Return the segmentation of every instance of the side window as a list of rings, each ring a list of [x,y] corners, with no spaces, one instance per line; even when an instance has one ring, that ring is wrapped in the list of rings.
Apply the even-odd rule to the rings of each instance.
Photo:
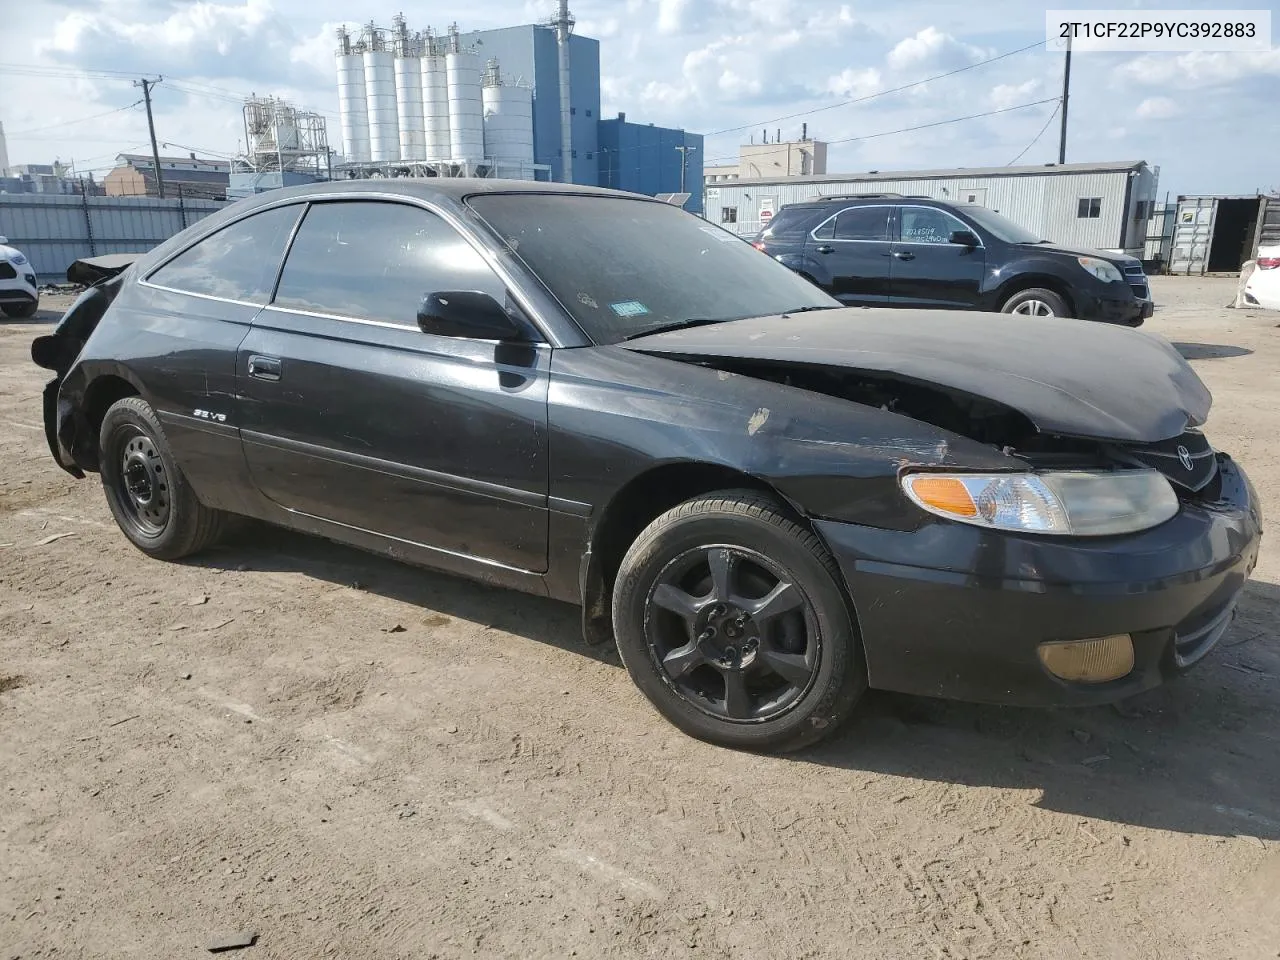
[[[295,204],[258,213],[225,227],[202,240],[167,263],[148,277],[149,282],[185,292],[213,296],[265,305],[269,300],[286,244],[303,205]]]
[[[823,223],[813,231],[813,235],[816,239],[825,240],[834,239],[835,235],[836,218],[832,217]]]
[[[312,204],[291,247],[274,302],[276,306],[329,315],[381,321],[415,328],[420,301],[431,292],[464,290],[489,293],[502,303],[506,296],[505,285],[475,249],[447,223],[428,211],[410,205],[373,201],[342,201]]]
[[[1101,198],[1082,198],[1078,200],[1077,218],[1083,218],[1094,219],[1100,217]]]
[[[721,211],[721,224],[733,224],[737,222],[737,207],[724,207]]]
[[[889,206],[869,206],[858,208],[851,208],[840,212],[834,222],[834,240],[888,240]]]
[[[936,208],[906,206],[900,208],[901,228],[901,241],[910,243],[933,244],[949,244],[951,232],[961,230],[971,231],[969,227],[953,216]]]

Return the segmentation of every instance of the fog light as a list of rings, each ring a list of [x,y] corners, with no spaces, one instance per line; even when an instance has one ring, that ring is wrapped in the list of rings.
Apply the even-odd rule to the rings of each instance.
[[[1124,634],[1080,641],[1043,643],[1038,648],[1038,655],[1043,665],[1054,675],[1064,680],[1083,683],[1102,683],[1120,678],[1128,674],[1134,667],[1134,652],[1130,635]]]

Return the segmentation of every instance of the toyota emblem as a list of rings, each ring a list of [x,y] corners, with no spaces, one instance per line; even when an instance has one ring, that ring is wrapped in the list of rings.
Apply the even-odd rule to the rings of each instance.
[[[1193,470],[1194,464],[1190,452],[1186,446],[1178,445],[1176,452],[1180,462],[1187,471]]]

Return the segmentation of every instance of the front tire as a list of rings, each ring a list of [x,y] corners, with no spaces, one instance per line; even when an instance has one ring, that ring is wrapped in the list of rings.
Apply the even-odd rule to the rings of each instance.
[[[835,563],[819,539],[796,521],[773,499],[750,490],[722,491],[690,500],[657,517],[640,535],[623,558],[613,593],[613,623],[620,656],[638,687],[667,719],[690,736],[731,748],[780,752],[802,748],[832,734],[852,711],[867,685],[861,648]]]
[[[213,545],[224,533],[229,515],[201,505],[174,459],[160,424],[151,406],[139,397],[129,397],[113,403],[104,417],[99,434],[99,461],[101,480],[108,504],[120,529],[139,550],[156,559],[174,560],[193,554]]]
[[[1030,288],[1014,294],[1002,305],[1001,312],[1036,317],[1062,317],[1071,318],[1073,314],[1065,299],[1055,292],[1045,288]]]
[[[15,319],[24,319],[32,317],[37,313],[39,306],[38,301],[19,304],[3,304],[0,308],[7,317]]]

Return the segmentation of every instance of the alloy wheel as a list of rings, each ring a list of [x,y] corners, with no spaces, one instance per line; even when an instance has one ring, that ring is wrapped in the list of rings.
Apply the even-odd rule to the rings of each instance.
[[[656,579],[646,599],[645,632],[651,654],[665,682],[690,704],[719,719],[740,723],[756,723],[774,719],[795,705],[813,684],[820,665],[821,640],[812,603],[798,583],[778,564],[756,551],[732,545],[706,545],[686,551],[668,563]]]
[[[1051,317],[1055,315],[1051,307],[1045,301],[1037,299],[1028,299],[1017,304],[1010,312],[1014,314],[1042,317]]]

